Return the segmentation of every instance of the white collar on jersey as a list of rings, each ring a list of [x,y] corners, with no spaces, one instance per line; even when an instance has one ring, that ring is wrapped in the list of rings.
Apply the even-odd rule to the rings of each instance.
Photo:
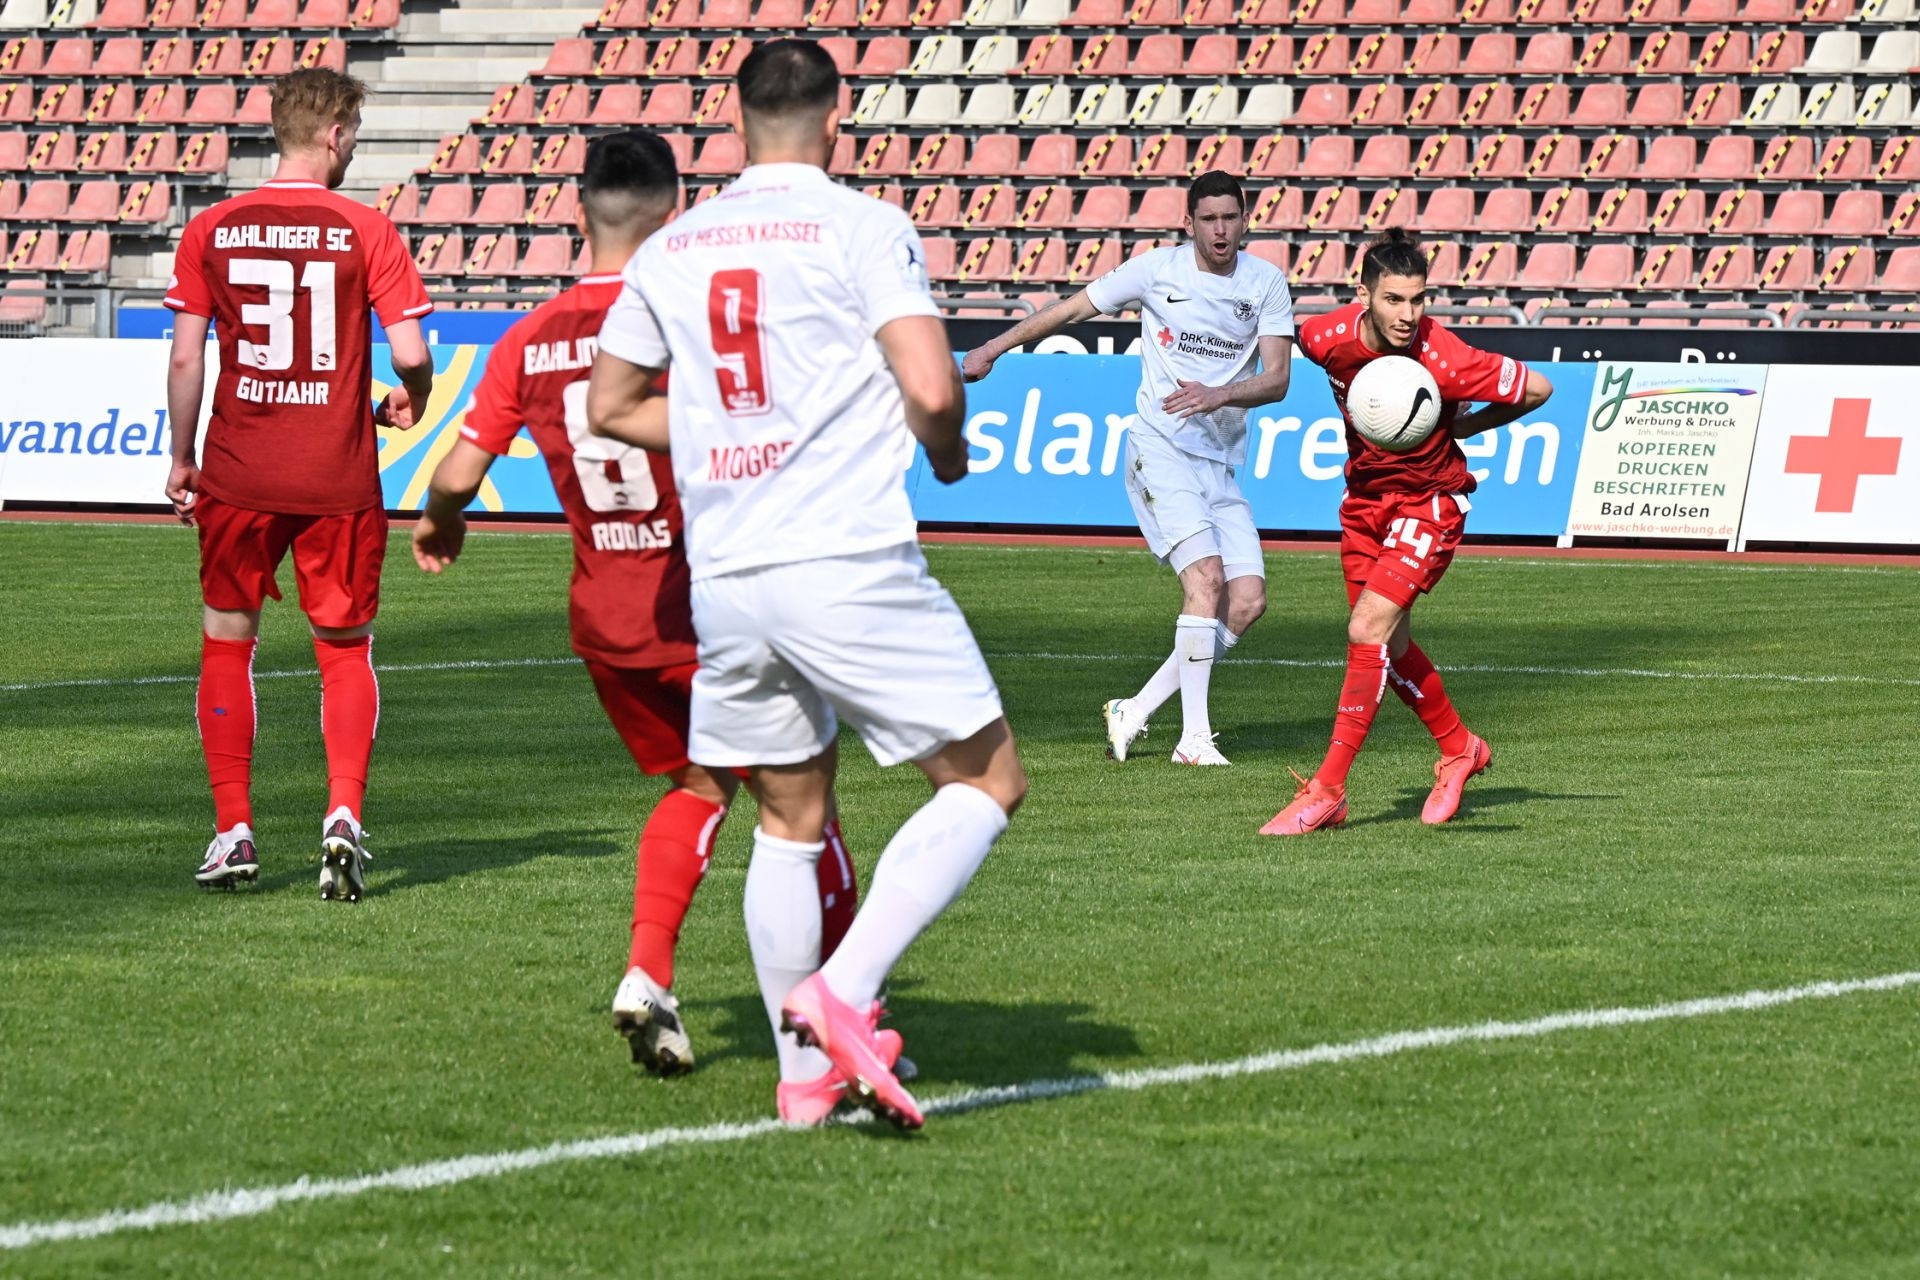
[[[322,183],[300,180],[270,180],[262,184],[262,186],[278,189],[312,189],[323,190],[327,189]]]
[[[736,188],[749,188],[774,183],[804,181],[831,182],[825,170],[817,166],[801,162],[772,162],[748,165],[732,185]]]
[[[621,274],[617,273],[605,273],[580,277],[575,284],[582,285],[620,283],[623,278]]]

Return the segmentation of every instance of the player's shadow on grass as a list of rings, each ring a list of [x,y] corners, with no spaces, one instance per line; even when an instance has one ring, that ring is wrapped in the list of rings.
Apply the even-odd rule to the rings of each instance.
[[[374,855],[368,867],[368,898],[381,897],[443,883],[467,875],[495,873],[539,858],[596,858],[631,855],[631,836],[612,831],[572,830],[519,834],[487,839],[461,839],[448,842],[382,847],[375,833],[367,838]],[[271,890],[316,880],[318,861],[308,865],[262,876],[261,886]]]
[[[945,1085],[990,1086],[1085,1075],[1119,1059],[1140,1057],[1143,1052],[1132,1029],[1092,1019],[1094,1007],[1084,1003],[957,1001],[916,998],[910,984],[892,984],[888,997],[890,1016],[883,1025],[900,1031],[905,1038],[905,1053],[918,1064],[920,1085],[939,1093]],[[718,1012],[717,1039],[700,1045],[705,1062],[734,1058],[774,1058],[764,1006],[756,996],[687,1003],[688,1013]]]
[[[1439,829],[1488,833],[1509,832],[1523,829],[1516,824],[1488,824],[1474,820],[1484,811],[1517,804],[1548,803],[1558,801],[1617,801],[1624,798],[1618,794],[1570,794],[1545,792],[1522,786],[1498,786],[1478,787],[1469,785],[1455,823]],[[1425,786],[1405,787],[1388,811],[1350,818],[1346,825],[1349,829],[1378,823],[1418,821],[1430,789]]]

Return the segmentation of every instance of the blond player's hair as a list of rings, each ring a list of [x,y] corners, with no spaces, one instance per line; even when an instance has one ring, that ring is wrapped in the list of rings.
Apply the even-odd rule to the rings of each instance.
[[[276,141],[281,152],[311,147],[332,124],[353,124],[361,109],[368,87],[358,79],[326,68],[307,68],[294,71],[274,81],[271,87],[271,120]]]

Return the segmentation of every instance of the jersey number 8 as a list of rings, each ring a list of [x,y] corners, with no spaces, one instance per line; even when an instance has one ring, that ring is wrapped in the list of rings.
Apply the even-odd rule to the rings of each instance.
[[[566,385],[562,394],[564,415],[576,473],[587,508],[597,513],[643,513],[653,510],[660,501],[649,455],[641,449],[589,433],[586,408],[589,381],[583,378]]]

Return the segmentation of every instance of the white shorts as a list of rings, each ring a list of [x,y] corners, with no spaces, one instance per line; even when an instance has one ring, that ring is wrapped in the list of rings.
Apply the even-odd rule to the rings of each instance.
[[[1205,556],[1220,555],[1226,579],[1264,575],[1264,560],[1251,508],[1236,482],[1234,469],[1225,463],[1188,454],[1157,434],[1136,429],[1126,434],[1125,473],[1127,493],[1139,526],[1155,556],[1179,572]],[[1174,563],[1176,546],[1180,548],[1179,563]]]
[[[693,619],[699,638],[699,668],[692,685],[689,758],[715,768],[794,764],[817,756],[835,739],[841,716],[857,730],[880,766],[925,758],[947,744],[967,739],[1003,714],[999,694],[965,618],[945,588],[930,575],[918,545],[909,543],[857,555],[814,559],[701,579],[692,584]]]

